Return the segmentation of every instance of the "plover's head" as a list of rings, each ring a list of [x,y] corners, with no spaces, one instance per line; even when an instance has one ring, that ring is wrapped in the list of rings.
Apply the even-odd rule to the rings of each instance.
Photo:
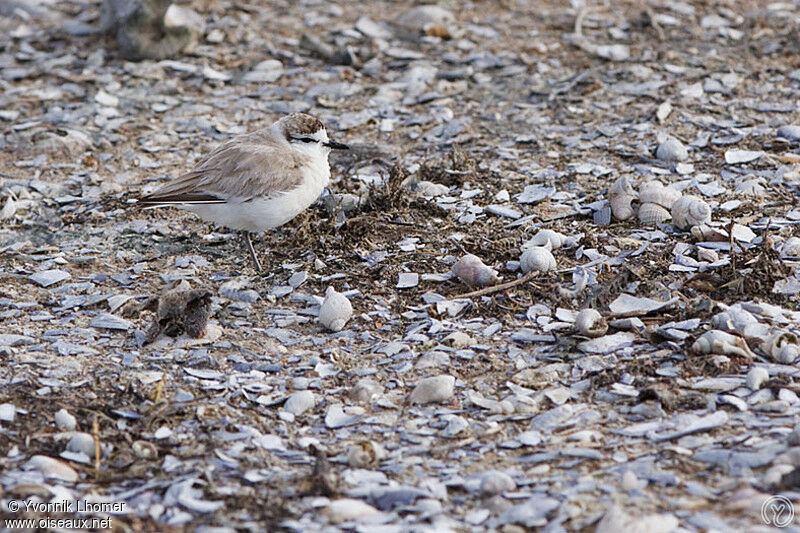
[[[302,113],[293,113],[282,118],[273,125],[274,132],[287,141],[293,149],[311,155],[326,154],[332,149],[348,149],[347,145],[330,140],[323,123],[318,119],[310,115]]]

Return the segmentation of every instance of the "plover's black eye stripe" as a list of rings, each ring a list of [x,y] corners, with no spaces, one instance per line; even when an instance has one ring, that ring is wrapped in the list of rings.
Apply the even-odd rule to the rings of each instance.
[[[291,140],[301,141],[305,143],[315,142],[319,142],[316,139],[308,137],[292,137]]]

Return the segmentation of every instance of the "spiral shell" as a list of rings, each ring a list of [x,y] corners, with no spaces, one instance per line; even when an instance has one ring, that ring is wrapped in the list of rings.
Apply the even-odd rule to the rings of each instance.
[[[692,226],[690,231],[697,240],[703,242],[725,242],[729,240],[728,234],[724,231],[717,228],[714,228],[705,224]]]
[[[592,337],[599,337],[604,335],[608,329],[608,325],[606,321],[599,312],[594,309],[588,308],[580,311],[576,318],[575,324],[576,328],[581,335]]]
[[[523,272],[527,273],[535,270],[543,272],[556,269],[556,261],[552,253],[545,246],[532,246],[524,251],[520,259],[520,266]]]
[[[653,226],[662,223],[671,218],[670,212],[659,204],[647,202],[640,205],[638,211],[638,218],[645,226]]]
[[[650,181],[643,184],[640,189],[639,196],[640,203],[653,203],[661,206],[667,209],[671,209],[673,205],[681,196],[680,191],[663,185],[660,181]]]
[[[532,246],[547,246],[549,243],[549,249],[554,250],[558,249],[565,245],[568,239],[567,236],[550,229],[541,229],[528,241],[523,245],[523,249]]]
[[[608,190],[609,203],[614,217],[618,220],[626,220],[630,218],[634,215],[634,211],[631,205],[632,201],[636,199],[637,195],[632,185],[626,176],[622,176],[615,181]]]
[[[680,229],[685,230],[698,225],[709,223],[711,220],[711,208],[705,201],[698,197],[689,195],[680,197],[672,206],[671,212],[674,224]]]
[[[800,345],[796,336],[789,332],[779,330],[774,332],[765,338],[762,343],[761,348],[764,353],[779,362],[788,364],[793,362],[800,354]]]
[[[348,298],[342,294],[337,292],[333,287],[328,287],[324,300],[320,308],[318,319],[323,326],[331,331],[336,332],[341,331],[353,314],[352,306]]]
[[[754,355],[745,341],[740,337],[718,330],[711,330],[700,336],[692,345],[692,350],[697,353],[706,354],[738,355],[744,357],[751,357]]]
[[[455,263],[452,268],[452,272],[459,280],[468,285],[483,287],[496,283],[499,279],[497,271],[486,265],[476,256],[472,254],[466,254]]]

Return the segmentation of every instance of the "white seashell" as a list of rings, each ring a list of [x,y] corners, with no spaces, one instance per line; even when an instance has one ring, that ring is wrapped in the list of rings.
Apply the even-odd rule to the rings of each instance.
[[[511,476],[505,472],[494,470],[490,470],[480,475],[480,493],[486,496],[492,496],[508,492],[514,492],[517,488],[517,484]]]
[[[699,260],[708,262],[713,263],[719,260],[719,254],[715,250],[707,248],[697,247],[697,255]]]
[[[413,404],[423,404],[443,402],[450,399],[454,393],[455,377],[448,375],[441,375],[433,377],[425,378],[420,380],[409,396],[409,402]]]
[[[299,416],[316,405],[316,398],[314,393],[309,390],[302,390],[293,393],[289,396],[284,405],[284,410],[296,416]]]
[[[0,220],[7,220],[12,218],[16,212],[17,208],[17,205],[13,198],[10,195],[6,200],[5,204],[0,212]]]
[[[91,458],[95,458],[95,442],[94,438],[91,434],[79,432],[75,432],[71,437],[66,446],[67,451],[78,453],[82,453]]]
[[[9,403],[0,404],[0,421],[7,422],[13,422],[15,418],[16,412],[16,408],[13,404]]]
[[[743,334],[747,328],[758,324],[758,320],[754,315],[747,311],[738,307],[732,307],[713,316],[711,321],[714,328],[721,330]]]
[[[766,383],[769,379],[769,375],[768,371],[764,368],[759,366],[751,368],[747,375],[746,380],[747,387],[754,391],[759,390],[765,382]]]
[[[688,149],[677,139],[670,136],[667,139],[660,143],[656,151],[656,157],[661,160],[666,161],[685,161],[688,157]]]
[[[334,287],[328,287],[324,300],[320,308],[318,319],[323,326],[331,331],[337,332],[343,329],[347,322],[352,316],[353,313],[352,306],[348,298],[342,294],[335,291]]]
[[[542,229],[537,232],[536,235],[524,244],[522,248],[527,248],[533,246],[546,246],[549,244],[549,250],[555,250],[560,248],[566,244],[568,240],[567,236],[552,230],[546,229]]]
[[[363,441],[350,445],[347,449],[347,458],[349,466],[353,468],[366,468],[373,467],[385,457],[386,453],[382,446],[376,442],[372,441]]]
[[[754,355],[745,341],[740,337],[718,330],[712,330],[703,334],[693,343],[692,350],[697,353],[706,354],[738,355],[745,357],[751,357]]]
[[[497,283],[499,279],[497,271],[486,265],[476,256],[472,254],[467,254],[459,259],[452,267],[452,272],[459,280],[468,285],[483,287]]]
[[[520,259],[520,267],[525,274],[532,271],[539,271],[544,272],[556,269],[556,261],[552,253],[545,246],[532,246],[523,252]]]
[[[601,337],[608,331],[608,325],[606,321],[599,312],[591,308],[587,308],[580,311],[577,316],[575,322],[576,328],[581,335],[592,337]]]
[[[637,195],[632,185],[627,177],[623,176],[615,181],[608,190],[609,203],[614,217],[618,220],[626,220],[630,218],[634,215],[634,211],[631,205],[632,201],[636,199]]]
[[[48,456],[40,455],[35,455],[24,465],[24,469],[31,470],[36,470],[40,472],[47,478],[53,478],[71,482],[77,482],[79,478],[79,474],[66,463]]]
[[[762,343],[761,348],[764,353],[780,363],[792,363],[800,354],[800,344],[798,344],[798,338],[792,333],[778,330],[772,333],[765,338]]]
[[[645,183],[640,187],[639,198],[640,202],[645,203],[653,203],[661,206],[667,209],[671,209],[673,205],[681,196],[680,191],[663,185],[660,181],[650,181]]]
[[[702,225],[693,226],[690,231],[697,240],[701,242],[727,242],[729,239],[727,232],[704,224]]]
[[[695,226],[711,222],[711,207],[701,198],[694,196],[683,196],[672,204],[671,211],[673,222],[678,228],[685,230]]]
[[[326,516],[330,522],[336,524],[344,522],[362,519],[380,513],[377,509],[360,500],[346,498],[333,501],[326,507],[322,510],[322,514]]]
[[[800,238],[796,237],[791,237],[785,241],[781,247],[781,257],[800,257]]]
[[[652,226],[660,224],[671,218],[670,212],[659,204],[647,202],[640,205],[638,211],[638,218],[645,226]]]

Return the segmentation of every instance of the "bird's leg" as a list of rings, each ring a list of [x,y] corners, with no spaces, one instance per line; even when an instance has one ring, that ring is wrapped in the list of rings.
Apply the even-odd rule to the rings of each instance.
[[[250,234],[248,231],[243,231],[242,233],[250,255],[252,261],[257,272],[260,273],[262,272],[262,268],[255,251],[251,241]]]

